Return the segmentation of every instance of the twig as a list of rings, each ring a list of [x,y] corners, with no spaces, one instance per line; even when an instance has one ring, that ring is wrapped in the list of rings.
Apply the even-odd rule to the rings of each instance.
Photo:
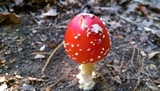
[[[140,52],[138,48],[137,49],[137,59],[139,62],[140,58]]]
[[[63,45],[63,40],[55,49],[55,51],[54,49],[48,58],[47,61],[44,66],[41,72],[43,73],[50,61],[52,57],[59,48]]]
[[[154,87],[156,88],[156,84],[155,83],[148,74],[147,77]]]
[[[137,47],[137,55],[138,65],[141,71],[141,67],[140,66],[142,65],[141,58],[142,60],[142,56],[140,56],[140,51]]]
[[[40,55],[48,54],[48,52],[40,52],[36,51],[38,52],[34,52],[30,54],[42,54]]]
[[[133,51],[131,59],[131,65],[134,66],[133,60],[135,55],[135,48],[133,44],[131,44],[133,49]]]
[[[133,91],[137,91],[136,90],[140,83],[140,77],[139,75],[137,83],[133,90]]]
[[[122,69],[124,58],[126,51],[124,51],[123,54],[122,59],[120,63],[120,66]]]
[[[143,64],[146,57],[145,56],[142,60],[141,69],[141,73],[147,76],[147,77],[151,83],[154,87],[156,89],[157,89],[156,85],[152,79],[151,78],[152,76],[146,72],[145,72],[144,68],[144,64]]]
[[[144,71],[143,67],[144,69],[144,61],[146,57],[143,57],[141,61],[141,66],[140,71],[143,72]]]

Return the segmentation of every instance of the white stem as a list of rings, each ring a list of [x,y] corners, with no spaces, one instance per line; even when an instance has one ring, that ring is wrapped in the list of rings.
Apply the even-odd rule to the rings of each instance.
[[[94,71],[93,73],[94,68],[94,64],[93,63],[90,63],[86,64],[82,64],[79,66],[80,72],[77,76],[77,77],[79,80],[79,88],[85,90],[90,90],[94,87],[95,83],[93,80],[93,79],[95,75]]]

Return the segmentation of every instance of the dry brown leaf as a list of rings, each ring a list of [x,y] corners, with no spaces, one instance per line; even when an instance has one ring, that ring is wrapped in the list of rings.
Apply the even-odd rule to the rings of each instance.
[[[6,60],[5,59],[1,59],[0,62],[0,64],[6,64]]]
[[[19,23],[20,22],[20,18],[15,14],[11,13],[4,13],[0,12],[0,23],[3,24],[7,24],[14,23],[12,24]]]
[[[116,36],[120,39],[121,39],[125,38],[121,35]]]
[[[144,6],[139,6],[135,8],[135,10],[141,12],[143,14],[141,15],[147,16],[148,15],[148,11],[146,7]]]

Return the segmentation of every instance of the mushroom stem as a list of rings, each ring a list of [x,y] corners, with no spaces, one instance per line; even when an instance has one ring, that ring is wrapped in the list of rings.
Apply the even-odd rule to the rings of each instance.
[[[88,63],[86,64],[81,64],[80,68],[81,67],[80,69],[81,71],[81,74],[86,74],[92,76],[92,74],[94,67],[94,63]]]
[[[95,73],[93,71],[94,67],[94,63],[88,63],[86,64],[82,64],[79,66],[80,72],[77,76],[77,77],[79,80],[79,88],[85,90],[90,90],[94,87],[95,83],[93,80],[93,79],[95,75]]]

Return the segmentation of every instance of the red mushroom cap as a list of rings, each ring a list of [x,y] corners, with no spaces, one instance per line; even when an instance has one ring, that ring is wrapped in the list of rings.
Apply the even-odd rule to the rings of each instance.
[[[102,21],[96,16],[92,14],[85,13],[81,13],[81,14],[76,15],[70,22],[68,25],[65,36],[64,45],[66,52],[71,59],[79,63],[83,63],[81,64],[88,63],[93,63],[98,61],[105,57],[109,52],[110,50],[110,45],[111,45],[108,31],[107,30]]]

